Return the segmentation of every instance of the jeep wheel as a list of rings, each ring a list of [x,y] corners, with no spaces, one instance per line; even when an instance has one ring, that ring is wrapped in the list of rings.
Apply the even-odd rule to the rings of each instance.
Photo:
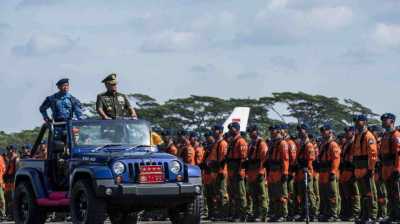
[[[41,224],[45,223],[46,218],[46,214],[45,210],[40,208],[35,202],[36,198],[31,187],[29,183],[23,182],[19,184],[15,190],[14,201],[14,216],[16,224]]]
[[[138,218],[137,213],[131,212],[115,211],[111,211],[107,214],[109,214],[109,217],[112,224],[135,224],[138,222]]]
[[[183,219],[183,223],[189,223],[196,224],[200,224],[201,218],[202,207],[203,203],[202,201],[203,199],[201,195],[199,195],[194,198],[193,202],[189,203],[186,208],[185,211]]]
[[[95,194],[91,185],[89,181],[85,180],[78,180],[73,186],[71,196],[71,210],[72,222],[75,224],[103,224],[106,218],[106,204],[104,200],[96,198]]]
[[[169,211],[169,215],[170,219],[173,224],[184,224],[188,223],[193,224],[200,224],[201,218],[202,205],[202,201],[203,199],[201,195],[195,197],[191,203],[187,204],[186,204],[181,208],[170,209]]]

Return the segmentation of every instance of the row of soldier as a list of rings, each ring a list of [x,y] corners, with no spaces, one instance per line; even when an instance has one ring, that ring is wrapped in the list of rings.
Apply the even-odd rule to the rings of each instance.
[[[379,221],[385,224],[400,220],[400,133],[395,127],[395,115],[388,113],[381,116],[382,128],[368,127],[368,120],[365,115],[354,116],[354,125],[345,129],[343,134],[336,136],[330,125],[325,123],[320,129],[321,139],[316,139],[309,133],[310,129],[307,124],[298,125],[296,138],[288,136],[288,125],[274,125],[269,128],[271,138],[267,141],[260,137],[257,126],[248,127],[248,138],[241,134],[239,122],[230,124],[228,133],[224,134],[222,126],[214,126],[203,144],[199,143],[197,134],[180,131],[175,139],[168,131],[161,132],[164,142],[160,147],[162,151],[181,157],[186,163],[199,166],[202,170],[204,189],[209,218],[214,221],[227,220],[236,222],[247,221],[266,221],[267,217],[269,222],[315,220],[329,222],[340,220],[361,223],[374,223]]]

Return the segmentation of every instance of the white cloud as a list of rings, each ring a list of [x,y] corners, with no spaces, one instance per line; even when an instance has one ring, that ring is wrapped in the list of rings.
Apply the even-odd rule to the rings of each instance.
[[[400,25],[394,24],[390,24],[380,23],[376,25],[373,35],[372,35],[377,44],[383,47],[392,48],[399,48],[400,46]]]
[[[327,30],[332,30],[344,27],[350,25],[352,21],[353,16],[353,12],[351,8],[344,6],[338,6],[336,7],[327,7],[313,8],[308,12],[306,14],[306,19],[304,22],[310,21],[309,22],[311,26]]]
[[[202,42],[202,38],[197,34],[193,32],[180,32],[169,30],[154,34],[146,39],[141,46],[141,50],[145,52],[166,52],[185,51],[190,50],[194,48],[199,46]]]
[[[15,46],[12,50],[13,54],[20,56],[43,56],[55,54],[64,53],[69,51],[78,43],[78,39],[73,40],[70,36],[63,35],[37,34],[39,35],[34,35],[30,38],[28,42],[22,45]]]
[[[272,0],[267,4],[267,8],[270,10],[277,10],[286,8],[287,4],[288,4],[288,0]]]

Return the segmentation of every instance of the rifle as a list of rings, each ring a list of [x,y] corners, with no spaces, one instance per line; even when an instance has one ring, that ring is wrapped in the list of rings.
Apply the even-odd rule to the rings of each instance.
[[[305,211],[306,219],[306,223],[309,224],[310,219],[309,216],[309,204],[308,191],[309,193],[308,184],[308,178],[309,180],[308,172],[308,168],[304,168],[303,170],[304,174],[305,188]]]

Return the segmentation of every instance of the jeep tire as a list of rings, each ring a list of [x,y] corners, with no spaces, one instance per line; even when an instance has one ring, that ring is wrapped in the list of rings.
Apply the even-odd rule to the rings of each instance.
[[[183,208],[182,212],[179,211],[179,209],[170,209],[169,212],[170,219],[173,224],[184,224],[188,223],[193,224],[200,224],[201,218],[202,207],[203,203],[202,201],[203,199],[201,195],[195,196],[192,202],[184,205]]]
[[[110,220],[112,224],[135,224],[138,222],[138,218],[137,213],[132,212],[116,211],[110,211],[108,212]]]
[[[93,189],[90,183],[90,181],[86,180],[79,180],[72,186],[71,197],[70,209],[71,211],[72,223],[77,224],[103,224],[106,219],[106,203],[104,200],[97,198]]]
[[[20,183],[19,183],[15,190],[14,197],[14,218],[16,224],[41,224],[45,223],[47,215],[45,210],[39,207],[36,203],[36,198],[34,194],[30,184],[25,181]]]

